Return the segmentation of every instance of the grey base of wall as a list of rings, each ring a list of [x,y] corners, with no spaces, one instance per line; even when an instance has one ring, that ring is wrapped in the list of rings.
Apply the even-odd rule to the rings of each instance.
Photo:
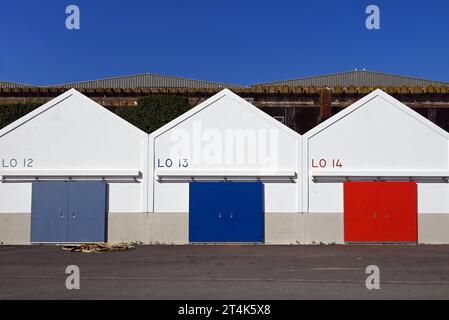
[[[27,213],[0,213],[0,244],[8,244],[21,245],[30,243],[30,234],[31,218],[31,214]]]
[[[188,244],[188,213],[109,213],[108,218],[108,242],[115,243],[133,241],[138,241],[144,244]],[[265,215],[265,244],[318,244],[343,243],[343,214],[333,213],[271,213]],[[30,244],[30,213],[0,213],[0,244],[9,245],[22,245]],[[418,215],[418,242],[425,244],[449,244],[449,213],[435,214],[427,213]]]

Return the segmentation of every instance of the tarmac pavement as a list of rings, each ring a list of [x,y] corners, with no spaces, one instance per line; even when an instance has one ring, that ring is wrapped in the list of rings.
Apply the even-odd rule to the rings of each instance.
[[[302,246],[214,245],[156,246],[140,246],[131,251],[91,254],[63,251],[60,246],[0,246],[0,299],[195,299],[251,300],[292,299],[449,299],[449,246],[393,245],[389,246],[375,245],[362,246],[356,245]],[[70,290],[66,289],[66,268],[70,265],[77,265],[80,271],[80,290]],[[366,286],[367,277],[366,268],[372,264],[379,268],[379,289],[368,290]]]

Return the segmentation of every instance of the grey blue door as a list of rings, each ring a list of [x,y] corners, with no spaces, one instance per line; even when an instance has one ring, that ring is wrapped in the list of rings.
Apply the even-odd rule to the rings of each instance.
[[[75,182],[69,184],[69,194],[68,229],[67,242],[105,242],[106,200],[106,184],[101,182]]]
[[[218,243],[222,242],[239,243],[258,243],[263,242],[263,184],[260,182],[191,182],[189,188],[189,242],[207,242]]]
[[[31,240],[31,242],[56,243],[101,242],[106,241],[106,184],[103,182],[34,182],[32,186]]]
[[[67,236],[67,226],[68,184],[64,182],[34,182],[32,186],[31,242],[66,242]]]

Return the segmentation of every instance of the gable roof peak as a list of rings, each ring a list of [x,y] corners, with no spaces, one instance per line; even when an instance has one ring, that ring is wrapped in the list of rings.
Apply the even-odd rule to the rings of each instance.
[[[22,125],[30,121],[33,121],[34,118],[38,117],[45,112],[57,106],[61,103],[70,98],[77,97],[81,99],[92,108],[95,108],[100,111],[100,113],[106,117],[111,117],[125,126],[132,130],[137,134],[143,136],[147,136],[147,134],[132,124],[110,111],[105,108],[93,100],[73,88],[71,88],[63,93],[42,105],[6,126],[0,129],[0,138],[18,128]]]
[[[362,108],[375,98],[380,97],[393,107],[399,109],[409,116],[413,118],[421,124],[426,126],[441,136],[449,140],[449,133],[412,109],[389,94],[380,89],[377,89],[372,92],[352,104],[343,110],[329,118],[303,135],[305,139],[309,139],[318,134],[335,123],[344,118],[360,108]]]

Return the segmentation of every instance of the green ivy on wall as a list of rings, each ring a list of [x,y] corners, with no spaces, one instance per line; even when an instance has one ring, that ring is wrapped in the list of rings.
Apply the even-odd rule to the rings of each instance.
[[[149,96],[138,99],[136,107],[124,107],[116,109],[116,114],[147,133],[151,133],[172,120],[176,118],[185,112],[190,109],[187,98],[178,96],[158,95]]]
[[[0,106],[0,128],[2,128],[6,126],[25,115],[40,106],[40,104],[34,104],[36,103],[29,104],[17,103],[19,104],[4,105]]]
[[[179,116],[190,109],[187,98],[178,96],[158,95],[139,98],[135,107],[122,107],[111,110],[124,119],[149,134]],[[19,104],[4,105],[0,106],[0,128],[4,127],[25,115],[40,106],[40,104],[25,104],[21,103]]]

